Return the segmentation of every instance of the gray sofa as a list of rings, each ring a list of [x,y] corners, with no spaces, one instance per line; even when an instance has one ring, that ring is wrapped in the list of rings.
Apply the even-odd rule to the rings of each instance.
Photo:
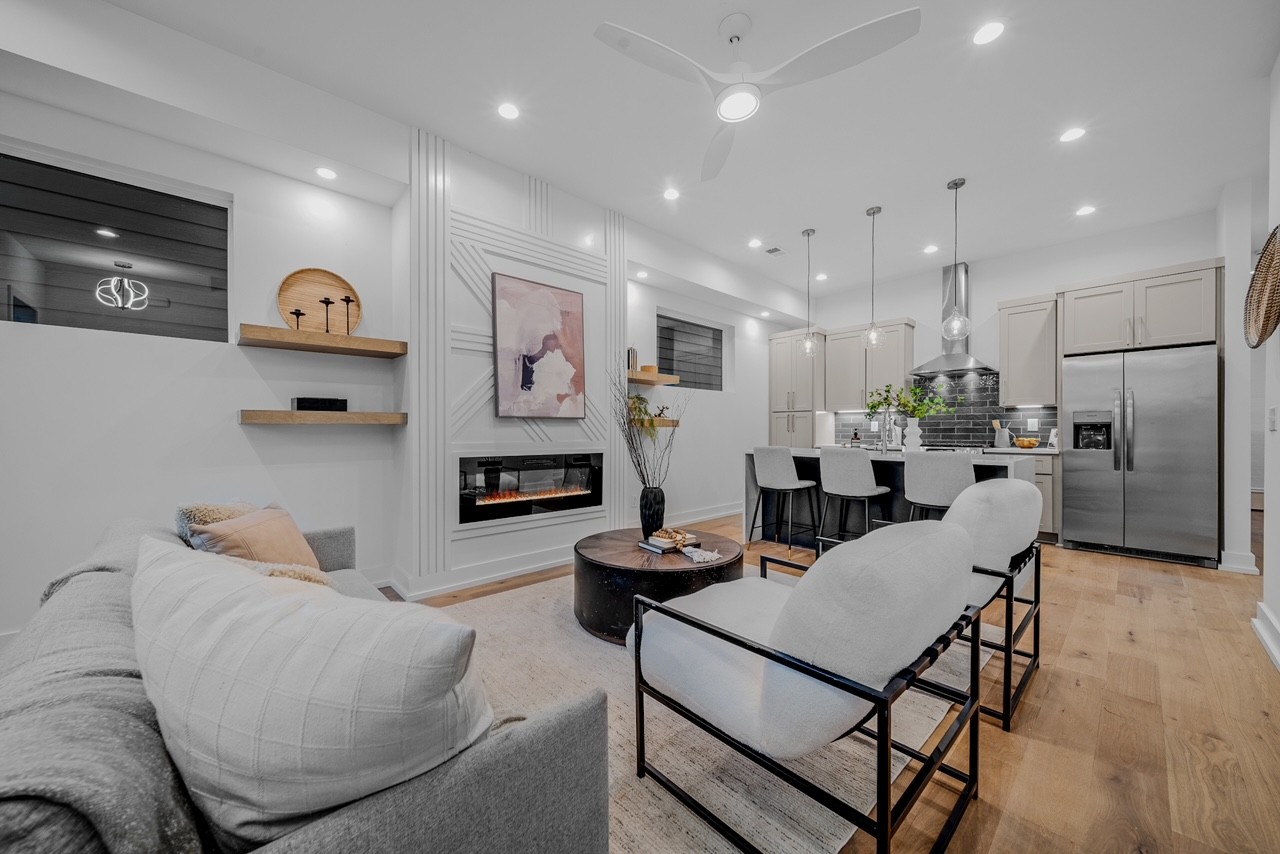
[[[172,531],[145,521],[128,520],[112,524],[89,559],[50,584],[38,613],[0,654],[0,829],[0,852],[199,852],[218,850],[165,751],[153,708],[145,697],[134,651],[129,595],[139,539],[144,534],[180,543]],[[372,851],[603,852],[608,850],[607,728],[604,693],[597,692],[502,728],[431,772],[314,817],[306,826],[259,849],[265,852]],[[378,599],[382,595],[354,569],[354,534],[349,528],[307,534],[321,565],[343,594]]]

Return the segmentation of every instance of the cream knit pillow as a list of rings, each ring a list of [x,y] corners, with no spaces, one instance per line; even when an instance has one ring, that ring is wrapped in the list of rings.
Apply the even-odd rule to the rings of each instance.
[[[220,844],[237,851],[257,847],[305,823],[309,814],[339,805],[414,777],[446,761],[485,734],[494,719],[479,677],[470,664],[475,631],[452,620],[439,610],[409,603],[384,603],[344,596],[329,588],[292,579],[268,577],[215,556],[144,537],[131,593],[137,654],[146,692],[156,709],[164,742],[197,805],[213,825]]]

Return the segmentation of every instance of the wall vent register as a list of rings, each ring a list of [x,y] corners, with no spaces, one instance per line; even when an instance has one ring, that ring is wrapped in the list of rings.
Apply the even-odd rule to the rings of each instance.
[[[582,454],[464,457],[459,460],[460,489],[459,520],[460,524],[556,512],[602,505],[602,453]]]

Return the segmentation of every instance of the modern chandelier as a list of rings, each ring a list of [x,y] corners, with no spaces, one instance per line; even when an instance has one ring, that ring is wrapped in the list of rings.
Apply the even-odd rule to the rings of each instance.
[[[142,310],[148,307],[149,291],[146,285],[140,281],[118,276],[101,279],[97,285],[95,294],[98,301],[104,305],[123,310]]]
[[[956,290],[956,271],[958,267],[958,192],[966,183],[965,178],[956,178],[947,183],[947,189],[954,191],[955,201],[954,212],[952,293],[953,299],[953,310],[951,314],[942,324],[942,337],[947,340],[961,340],[968,336],[971,330],[971,320],[961,312],[958,303],[958,294]]]

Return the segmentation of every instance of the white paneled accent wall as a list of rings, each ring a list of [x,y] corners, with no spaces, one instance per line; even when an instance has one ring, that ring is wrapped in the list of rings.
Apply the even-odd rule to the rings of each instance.
[[[419,132],[412,179],[414,196],[413,287],[417,330],[415,404],[420,426],[413,438],[418,463],[404,474],[416,483],[417,506],[401,513],[402,526],[418,543],[409,546],[395,581],[402,594],[413,598],[571,561],[573,544],[583,536],[607,528],[617,513],[617,465],[622,461],[609,418],[609,370],[621,356],[625,311],[625,241],[621,217],[460,149],[426,132]],[[495,406],[492,274],[503,273],[583,294],[587,413],[583,420],[497,418]],[[458,520],[458,461],[463,456],[598,452],[605,453],[605,506],[551,514],[461,525]]]

